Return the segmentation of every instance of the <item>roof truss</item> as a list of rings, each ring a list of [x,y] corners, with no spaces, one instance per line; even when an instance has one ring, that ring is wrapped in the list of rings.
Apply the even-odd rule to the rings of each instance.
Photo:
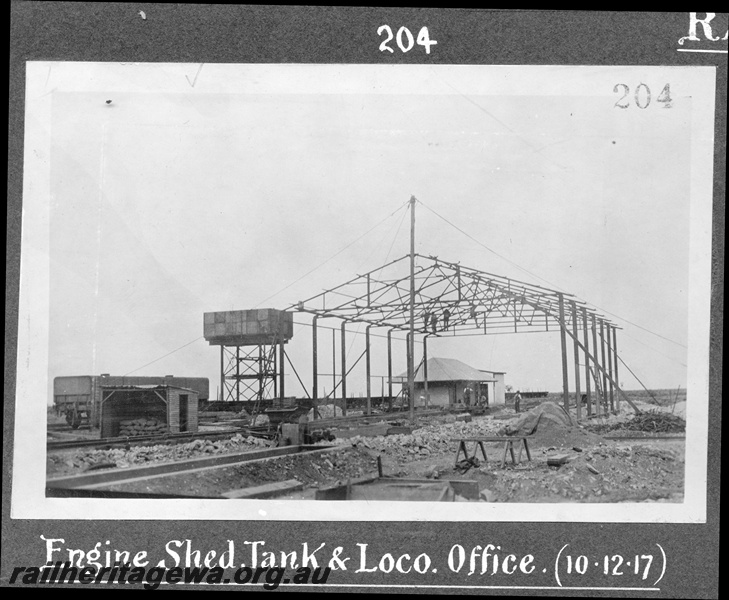
[[[438,336],[477,333],[491,334],[557,330],[561,320],[571,329],[583,329],[590,326],[593,316],[606,323],[606,319],[584,303],[570,295],[532,284],[488,273],[430,256],[416,254],[414,274],[415,284],[415,332]],[[410,327],[410,287],[409,254],[383,266],[298,303],[289,308],[323,317],[335,317],[343,320],[407,331]],[[560,297],[563,301],[564,320],[560,315]]]

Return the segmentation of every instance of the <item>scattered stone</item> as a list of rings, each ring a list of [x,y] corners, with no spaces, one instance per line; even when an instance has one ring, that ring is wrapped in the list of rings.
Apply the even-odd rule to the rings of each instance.
[[[562,465],[566,463],[570,460],[570,456],[566,454],[561,454],[559,455],[555,455],[548,457],[547,464],[550,466],[558,466]]]

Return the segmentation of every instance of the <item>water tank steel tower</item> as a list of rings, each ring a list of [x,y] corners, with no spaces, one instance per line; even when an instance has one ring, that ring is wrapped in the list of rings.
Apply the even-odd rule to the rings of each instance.
[[[257,401],[284,396],[284,345],[293,337],[293,313],[274,309],[242,310],[204,313],[204,336],[210,345],[220,346],[220,378],[221,399],[225,401]]]

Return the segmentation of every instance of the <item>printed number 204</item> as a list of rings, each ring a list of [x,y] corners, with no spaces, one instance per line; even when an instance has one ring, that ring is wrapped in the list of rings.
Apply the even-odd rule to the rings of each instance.
[[[382,25],[377,30],[377,35],[382,36],[383,32],[386,33],[386,39],[380,44],[379,49],[382,52],[386,51],[392,53],[395,51],[388,45],[394,38],[397,45],[404,54],[412,49],[416,42],[425,48],[426,54],[430,54],[430,45],[437,45],[437,41],[430,39],[427,27],[422,27],[417,36],[417,40],[414,39],[412,34],[408,28],[402,26],[394,36],[392,30],[389,25]]]
[[[651,103],[652,97],[650,88],[644,83],[639,83],[634,90],[633,99],[636,106],[640,109],[646,109]],[[619,100],[615,103],[614,107],[624,109],[628,109],[631,103],[630,90],[628,85],[620,83],[615,85],[613,89],[613,93],[621,93],[622,89],[622,95]],[[671,108],[672,102],[669,83],[666,83],[662,90],[656,99],[656,103],[662,103],[664,108]]]

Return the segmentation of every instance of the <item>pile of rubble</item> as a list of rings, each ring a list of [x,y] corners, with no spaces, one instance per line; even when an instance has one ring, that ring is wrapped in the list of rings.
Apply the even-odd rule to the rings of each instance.
[[[569,460],[559,467],[550,467],[541,457],[512,469],[492,470],[479,475],[490,496],[491,501],[504,502],[681,502],[684,496],[682,491],[684,467],[681,453],[674,450],[641,446],[616,446],[611,444],[598,446],[580,453],[569,451]],[[549,456],[554,449],[545,449],[539,453]]]
[[[456,422],[440,424],[432,424],[415,430],[410,434],[399,434],[377,437],[369,437],[355,436],[348,439],[337,439],[334,443],[351,445],[360,448],[367,448],[402,460],[406,460],[437,453],[455,451],[457,440],[464,437],[496,435],[499,426],[490,419],[479,419],[469,422]]]
[[[635,415],[632,419],[622,422],[596,424],[589,427],[590,430],[597,433],[603,433],[615,431],[636,431],[650,433],[654,434],[659,433],[681,433],[685,432],[686,426],[685,420],[680,416],[660,410],[651,410]]]
[[[106,468],[123,468],[135,465],[176,461],[218,454],[241,452],[261,447],[271,446],[271,441],[254,437],[238,434],[230,438],[216,441],[198,439],[184,444],[170,445],[137,446],[127,449],[121,448],[77,450],[70,454],[65,453],[49,454],[48,459],[49,474],[60,471]]]
[[[402,463],[426,458],[431,455],[438,454],[443,455],[455,452],[458,441],[463,438],[516,435],[531,435],[530,446],[537,448],[555,447],[590,447],[606,442],[603,438],[580,427],[569,414],[560,407],[552,403],[542,403],[529,412],[516,416],[507,424],[491,418],[477,418],[469,422],[460,421],[432,424],[416,429],[410,434],[402,434],[374,437],[355,436],[348,439],[336,439],[335,444],[349,445],[374,451]]]

